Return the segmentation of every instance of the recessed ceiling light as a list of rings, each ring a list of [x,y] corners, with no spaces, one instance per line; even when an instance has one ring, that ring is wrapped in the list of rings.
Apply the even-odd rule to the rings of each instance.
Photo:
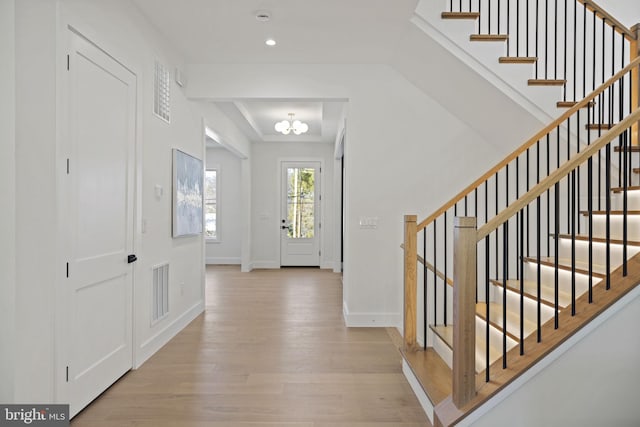
[[[274,46],[276,45],[276,41],[273,39],[267,39],[265,42],[266,45],[269,46]]]

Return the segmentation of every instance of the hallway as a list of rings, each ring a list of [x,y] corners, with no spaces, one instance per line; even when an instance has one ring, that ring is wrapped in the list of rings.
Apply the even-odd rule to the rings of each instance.
[[[375,426],[414,427],[430,425],[401,371],[401,358],[384,328],[345,328],[342,315],[342,288],[339,274],[316,269],[261,270],[242,274],[236,266],[207,266],[206,311],[140,368],[127,374],[73,420],[72,426],[229,426],[354,427]]]

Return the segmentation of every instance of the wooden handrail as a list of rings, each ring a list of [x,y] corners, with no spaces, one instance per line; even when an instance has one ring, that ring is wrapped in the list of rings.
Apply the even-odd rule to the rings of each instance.
[[[417,257],[417,261],[423,265],[429,270],[433,273],[435,273],[441,280],[445,280],[448,285],[453,286],[453,279],[447,277],[433,265],[427,261],[420,255],[418,253]],[[404,243],[399,246],[404,250]]]
[[[638,57],[624,68],[609,79],[589,95],[579,102],[550,124],[537,133],[520,147],[515,150],[500,162],[445,204],[417,225],[417,230],[421,231],[436,219],[493,176],[507,165],[549,133],[558,127],[574,114],[586,106],[610,86],[635,67],[640,66],[640,57]]]
[[[507,221],[514,215],[566,176],[593,156],[602,148],[623,132],[628,129],[636,122],[640,121],[640,107],[632,113],[589,146],[557,169],[535,186],[527,193],[512,203],[500,213],[485,224],[477,231],[477,241],[481,240]]]
[[[615,30],[624,35],[630,41],[637,40],[637,34],[632,31],[614,17],[595,2],[591,0],[576,0],[585,6],[589,10],[595,13],[606,22],[616,29]]]

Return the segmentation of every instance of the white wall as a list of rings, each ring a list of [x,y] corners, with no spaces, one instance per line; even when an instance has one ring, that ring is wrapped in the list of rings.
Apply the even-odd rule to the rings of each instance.
[[[218,204],[217,219],[218,241],[206,241],[206,249],[205,260],[207,264],[241,264],[242,222],[242,196],[241,192],[242,182],[241,158],[224,148],[206,148],[206,165],[208,169],[217,169],[218,190],[217,199]]]
[[[640,23],[640,8],[638,5],[637,0],[600,0],[596,3],[617,19],[628,28]]]
[[[320,160],[323,164],[321,187],[321,218],[322,226],[320,234],[321,254],[320,267],[333,269],[334,223],[333,146],[329,144],[296,142],[284,143],[254,143],[251,157],[253,166],[252,179],[252,260],[254,268],[280,268],[281,175],[280,163],[284,160]]]
[[[637,399],[640,380],[640,342],[634,329],[640,322],[640,288],[624,299],[627,305],[618,311],[617,307],[609,310],[617,312],[585,337],[580,333],[569,341],[577,343],[548,366],[524,384],[511,385],[506,399],[478,419],[469,420],[459,425],[489,426],[514,425],[523,426],[573,426],[577,427],[614,426],[637,426],[640,421],[640,406]]]
[[[0,198],[3,202],[3,207],[0,211],[0,296],[0,339],[2,343],[0,347],[0,402],[11,403],[14,399],[15,325],[15,173],[15,13],[15,0],[0,0],[0,55],[3,59],[0,63],[0,116]]]
[[[56,52],[56,3],[45,0],[16,1],[16,221],[16,346],[15,383],[15,401],[50,402],[53,396],[53,378],[54,330],[53,326],[55,277],[60,269],[56,261],[57,200],[56,195]]]
[[[277,64],[266,65],[213,64],[188,66],[189,81],[188,96],[198,99],[271,98],[316,98],[348,100],[348,141],[346,145],[346,190],[347,194],[345,248],[344,301],[347,323],[351,325],[397,326],[401,323],[402,255],[399,245],[402,241],[403,215],[413,212],[423,218],[500,159],[507,148],[495,147],[390,67],[385,65],[321,65]],[[254,242],[273,240],[273,236],[261,236],[262,231],[253,228],[254,261],[270,261],[276,256]],[[378,229],[359,229],[360,216],[378,217]],[[260,200],[254,195],[252,213],[258,215],[267,209],[256,205]],[[252,163],[258,162],[254,153]],[[260,181],[254,177],[254,185]]]
[[[58,217],[56,177],[62,160],[56,141],[65,125],[61,117],[62,106],[55,92],[62,89],[65,69],[67,25],[71,25],[134,72],[138,82],[136,209],[136,250],[139,260],[135,265],[134,364],[139,365],[203,310],[204,246],[202,237],[171,239],[172,148],[178,148],[204,159],[205,152],[201,113],[198,106],[187,100],[177,85],[171,87],[171,124],[167,124],[152,115],[154,59],[158,58],[172,70],[183,62],[128,1],[70,0],[24,0],[16,3],[16,220],[17,250],[16,334],[18,338],[15,377],[16,400],[30,402],[65,402],[67,390],[63,378],[62,341],[55,342],[55,299],[54,289],[63,289],[62,270],[64,254],[57,251],[65,237],[57,237]],[[162,262],[170,262],[170,315],[151,328],[151,267]],[[155,185],[163,186],[164,193],[160,198],[155,195]]]

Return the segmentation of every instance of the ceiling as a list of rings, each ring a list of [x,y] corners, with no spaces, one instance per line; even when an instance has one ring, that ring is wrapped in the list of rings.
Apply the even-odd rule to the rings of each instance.
[[[405,33],[418,0],[152,0],[131,0],[164,37],[184,56],[186,62],[195,64],[216,63],[326,63],[332,64],[349,63],[387,63]],[[299,100],[283,99],[255,100],[240,99],[216,103],[235,123],[252,142],[291,141],[292,135],[278,135],[274,129],[274,123],[288,118],[287,113],[296,113],[296,119],[309,123],[309,133],[295,137],[295,141],[303,141],[331,143],[335,141],[343,104],[332,100]],[[256,17],[258,11],[269,11],[269,22],[259,22]],[[276,46],[270,47],[264,44],[269,37],[277,41]]]

